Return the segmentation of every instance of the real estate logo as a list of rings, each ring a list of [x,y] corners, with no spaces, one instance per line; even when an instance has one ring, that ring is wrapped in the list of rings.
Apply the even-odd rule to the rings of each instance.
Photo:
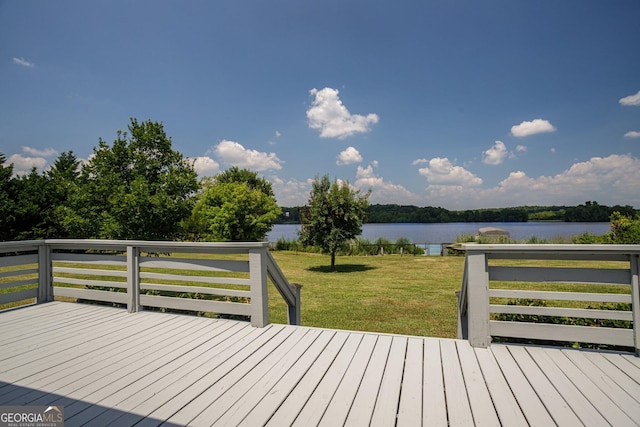
[[[59,406],[0,406],[0,427],[64,427],[64,412],[63,407]]]

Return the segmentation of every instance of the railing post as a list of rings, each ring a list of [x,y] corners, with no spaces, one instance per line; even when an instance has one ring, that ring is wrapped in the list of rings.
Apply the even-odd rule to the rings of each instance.
[[[634,344],[635,352],[636,356],[640,356],[640,280],[639,276],[640,272],[640,255],[636,254],[631,254],[630,259],[631,285],[632,310],[633,322]]]
[[[293,283],[295,284],[291,284],[291,288],[294,294],[295,298],[295,303],[294,307],[288,304],[288,325],[300,325],[301,321],[301,316],[300,312],[301,304],[301,289],[302,285]]]
[[[48,302],[53,300],[53,279],[52,275],[51,250],[49,246],[44,242],[38,246],[38,290],[37,303],[41,303]]]
[[[467,310],[468,305],[467,301],[468,279],[468,259],[465,257],[463,272],[463,277],[460,291],[456,291],[458,307],[458,326],[457,339],[468,339],[468,314]]]
[[[267,276],[266,248],[259,249],[249,249],[249,263],[251,290],[251,324],[255,327],[264,327],[269,323],[268,306]]]
[[[489,333],[489,301],[488,292],[489,284],[487,255],[485,252],[477,253],[467,251],[467,265],[468,269],[467,280],[467,298],[468,330],[468,339],[470,344],[475,347],[487,347],[490,343],[491,339]]]
[[[140,248],[132,246],[127,246],[127,291],[128,295],[127,312],[132,313],[140,311],[140,268],[139,264]]]

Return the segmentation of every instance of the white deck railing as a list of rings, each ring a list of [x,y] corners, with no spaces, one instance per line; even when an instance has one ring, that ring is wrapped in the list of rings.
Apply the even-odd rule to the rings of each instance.
[[[59,297],[125,304],[129,312],[136,312],[145,307],[150,307],[246,316],[250,316],[252,325],[262,327],[269,323],[268,302],[268,278],[287,303],[289,324],[300,324],[300,286],[289,283],[268,250],[268,243],[203,243],[147,241],[73,240],[40,240],[42,241],[0,242],[0,305],[22,301],[47,302]],[[228,258],[228,254],[241,255]]]
[[[639,287],[640,245],[555,245],[467,244],[463,281],[458,302],[458,336],[469,340],[472,346],[487,347],[493,337],[501,337],[603,344],[634,348],[637,354],[640,349],[640,292]],[[575,319],[604,319],[632,322],[633,328],[574,325],[495,320],[501,314],[511,315],[563,317]],[[524,300],[546,301],[549,304],[519,305],[504,304],[509,300]],[[630,304],[630,310],[623,309],[617,304]]]

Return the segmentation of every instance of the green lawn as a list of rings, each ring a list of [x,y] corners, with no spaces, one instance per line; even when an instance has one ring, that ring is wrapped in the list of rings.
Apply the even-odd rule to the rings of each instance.
[[[464,257],[384,256],[354,256],[337,258],[337,272],[328,271],[329,257],[325,255],[276,251],[274,257],[290,282],[303,285],[301,296],[301,317],[303,325],[318,327],[440,337],[455,337],[457,329],[457,302],[455,291],[460,289],[463,271]],[[286,323],[286,305],[273,287],[270,291],[271,322]]]

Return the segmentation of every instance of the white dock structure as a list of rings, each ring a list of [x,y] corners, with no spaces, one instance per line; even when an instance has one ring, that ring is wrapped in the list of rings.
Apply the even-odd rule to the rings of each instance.
[[[0,406],[47,405],[62,407],[66,426],[211,426],[318,426],[458,426],[483,425],[640,426],[640,359],[631,352],[583,350],[568,348],[479,342],[475,347],[467,339],[447,339],[347,331],[298,326],[236,321],[132,309],[136,299],[122,292],[127,309],[52,300],[58,287],[41,278],[48,268],[27,266],[0,277],[16,277],[13,285],[35,280],[39,285],[32,294],[40,303],[0,312]],[[40,262],[72,256],[76,262],[89,262],[74,251],[62,256],[64,242],[36,243],[36,257]],[[216,264],[200,263],[201,268],[219,271],[230,265],[226,261]],[[66,275],[55,262],[50,272],[53,282]],[[162,281],[145,269],[139,288],[149,287],[144,280]],[[126,250],[130,265],[154,261],[146,258],[131,262],[135,250]],[[473,319],[478,310],[468,305],[460,305],[470,310],[460,318]],[[245,312],[264,320],[264,312],[250,308]],[[491,336],[491,327],[483,326],[477,337]],[[253,258],[249,265],[264,265],[263,274],[271,267]],[[300,320],[295,308],[289,310],[296,324]],[[263,282],[250,277],[242,285]],[[47,244],[57,247],[51,252],[42,248]],[[0,258],[6,266],[13,255]],[[207,250],[227,252],[214,245]],[[101,254],[100,262],[114,262]],[[41,286],[53,286],[47,291],[39,290]],[[25,296],[24,289],[12,293]],[[263,250],[252,246],[253,254]],[[0,288],[10,288],[5,280]],[[219,279],[205,279],[218,284]]]

